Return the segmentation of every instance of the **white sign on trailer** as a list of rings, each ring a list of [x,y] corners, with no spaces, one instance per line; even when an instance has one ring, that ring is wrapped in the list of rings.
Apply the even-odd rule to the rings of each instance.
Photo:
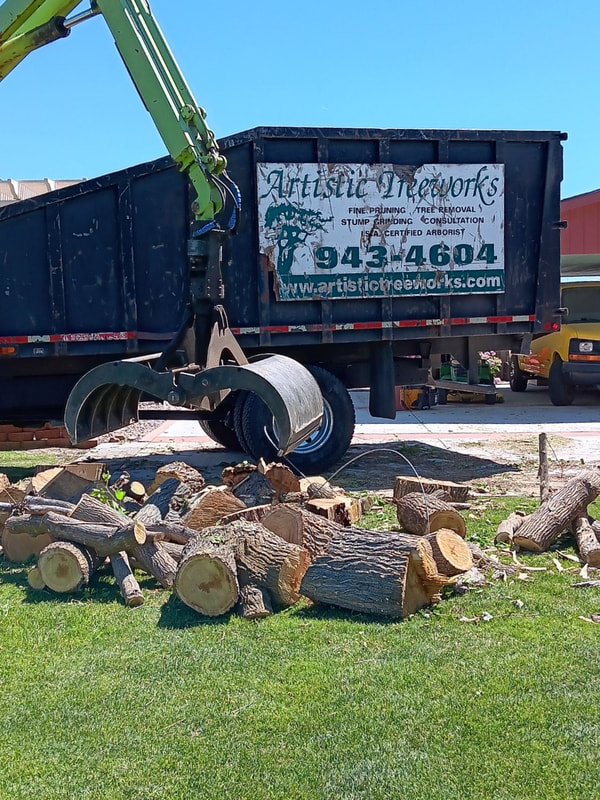
[[[418,167],[378,164],[259,163],[257,170],[260,252],[266,256],[275,275],[279,300],[336,299],[394,296],[496,293],[504,292],[504,166],[500,164],[428,164]]]

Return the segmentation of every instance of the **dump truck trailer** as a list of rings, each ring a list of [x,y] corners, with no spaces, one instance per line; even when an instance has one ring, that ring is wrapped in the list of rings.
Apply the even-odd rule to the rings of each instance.
[[[217,144],[244,199],[236,233],[222,241],[222,297],[231,330],[251,362],[270,354],[285,354],[310,368],[324,395],[325,413],[320,429],[291,456],[301,470],[323,469],[342,455],[352,436],[354,417],[348,389],[369,386],[371,414],[389,418],[395,415],[394,386],[423,385],[439,376],[440,361],[452,355],[468,370],[471,383],[477,383],[479,350],[520,350],[532,335],[557,328],[560,320],[560,187],[564,133],[519,131],[284,128],[260,127],[221,139]],[[189,292],[190,183],[168,157],[0,208],[0,418],[60,412],[74,383],[91,367],[109,360],[143,358],[164,348],[180,326]],[[257,455],[275,452],[277,432],[257,397],[239,390],[214,413],[201,414],[204,428],[214,439]]]

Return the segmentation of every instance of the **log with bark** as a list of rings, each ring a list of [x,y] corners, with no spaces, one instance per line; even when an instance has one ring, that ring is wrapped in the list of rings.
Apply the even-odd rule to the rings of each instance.
[[[187,512],[182,516],[181,521],[187,527],[199,531],[216,524],[224,517],[236,511],[244,509],[249,505],[239,499],[225,486],[218,487],[210,486],[201,491],[192,501]]]
[[[508,517],[500,522],[497,527],[495,538],[495,543],[500,543],[511,544],[514,536],[515,532],[522,523],[526,515],[520,511],[510,512]]]
[[[55,541],[41,551],[38,558],[37,565],[41,582],[51,590],[58,593],[69,593],[77,591],[87,584],[102,560],[93,550],[70,541]]]
[[[419,492],[413,492],[404,495],[396,502],[397,516],[399,522],[406,531],[418,535],[424,535],[442,528],[453,530],[464,538],[466,534],[466,526],[463,517],[450,505],[431,494],[427,495]]]
[[[260,471],[252,471],[245,478],[234,486],[231,491],[235,498],[244,503],[244,505],[249,507],[272,503],[276,493],[267,478]],[[236,510],[232,508],[231,511]]]
[[[466,572],[473,567],[473,557],[468,544],[454,531],[442,528],[425,536],[431,547],[434,560],[440,574],[450,577]]]
[[[148,526],[165,519],[173,519],[178,521],[187,508],[192,496],[192,491],[189,485],[175,478],[166,478],[149,496],[142,507],[137,513],[135,518]]]
[[[128,607],[138,607],[144,603],[144,598],[138,582],[134,575],[126,552],[122,551],[110,556],[110,562],[113,573],[125,602]]]
[[[403,476],[397,476],[395,480],[393,498],[395,500],[400,500],[404,495],[412,493],[422,493],[429,494],[441,489],[448,493],[452,502],[465,503],[469,495],[469,486],[450,481],[436,480],[421,477]]]
[[[580,472],[547,498],[536,511],[526,517],[513,535],[513,546],[533,552],[545,552],[569,528],[571,521],[585,513],[588,505],[600,495],[600,471],[593,469],[587,469]]]
[[[42,590],[46,588],[46,586],[44,582],[39,569],[37,566],[33,566],[28,570],[27,575],[27,580],[30,587],[35,590],[38,591]]]
[[[205,616],[218,616],[224,614],[234,606],[238,599],[239,587],[235,557],[235,547],[231,540],[223,536],[220,528],[212,527],[206,530],[204,534],[191,540],[184,548],[175,577],[173,586],[176,594],[183,603]]]
[[[576,542],[579,553],[583,561],[590,566],[596,567],[600,566],[600,542],[597,537],[596,532],[586,513],[578,515],[571,523],[571,530]]]
[[[307,570],[301,585],[301,593],[316,602],[376,615],[405,618],[439,598],[441,588],[451,580],[438,574],[429,542],[424,538],[396,532],[379,532],[345,528],[342,533],[329,541],[326,551],[319,555]]]
[[[244,533],[236,548],[236,559],[241,582],[245,584],[253,584],[268,590],[273,603],[279,606],[291,606],[300,600],[299,587],[310,561],[309,553],[302,547],[285,541],[260,524],[235,522],[230,524],[243,526]]]
[[[43,515],[27,515],[11,516],[5,523],[6,529],[16,533],[25,533],[33,536],[47,534],[54,540],[60,540],[79,544],[94,550],[99,556],[105,556],[143,544],[146,539],[146,532],[144,526],[131,520],[125,525],[104,525],[92,522],[82,522],[76,519],[51,512]]]
[[[148,495],[152,495],[160,486],[163,483],[169,479],[173,479],[180,483],[186,484],[190,489],[192,494],[195,494],[203,488],[205,484],[204,478],[200,472],[186,463],[180,461],[176,461],[162,466],[156,471],[153,482],[148,489]]]
[[[135,562],[136,566],[153,576],[163,588],[170,588],[173,584],[178,565],[174,558],[168,553],[159,541],[147,542],[129,548],[128,553]]]
[[[285,606],[295,603],[299,598],[299,586],[309,561],[306,551],[281,539],[259,524],[238,520],[224,525],[207,528],[184,548],[174,584],[175,592],[184,603],[205,615],[212,616],[225,613],[237,602],[240,585],[254,585],[267,590],[274,603]]]
[[[273,608],[267,591],[256,585],[247,585],[240,588],[238,603],[236,608],[237,612],[242,618],[251,620],[263,618],[273,614]]]

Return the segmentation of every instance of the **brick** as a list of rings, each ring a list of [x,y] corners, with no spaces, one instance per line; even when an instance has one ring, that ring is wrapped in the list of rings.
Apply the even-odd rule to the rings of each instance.
[[[90,439],[83,442],[79,442],[74,446],[80,449],[86,449],[96,447],[98,444],[98,439]]]
[[[21,431],[11,432],[7,433],[7,442],[18,442],[29,441],[33,440],[33,431],[27,431],[23,430]]]
[[[64,439],[65,432],[64,428],[44,428],[42,429],[38,429],[34,431],[36,439],[43,440],[47,440],[59,438],[63,437]]]
[[[0,442],[0,451],[6,451],[17,450],[21,449],[23,442],[15,442],[8,441],[4,442]]]
[[[26,450],[37,449],[41,449],[46,448],[50,446],[54,446],[53,442],[56,441],[55,440],[29,440],[20,442],[21,447],[20,449]],[[53,443],[50,445],[50,441]]]
[[[60,437],[62,438],[53,439],[51,443],[47,443],[47,446],[68,448],[72,447],[72,443],[68,437]]]
[[[6,433],[13,432],[18,432],[23,430],[23,428],[21,427],[10,424],[4,424],[0,425],[0,432]]]
[[[5,433],[1,433],[0,431],[0,442],[4,442],[7,441],[7,434]]]

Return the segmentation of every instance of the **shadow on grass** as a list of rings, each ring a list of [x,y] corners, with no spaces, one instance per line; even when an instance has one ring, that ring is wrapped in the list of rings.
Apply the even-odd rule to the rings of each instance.
[[[161,607],[158,628],[175,629],[184,629],[194,627],[209,625],[220,625],[227,624],[231,616],[229,613],[216,617],[212,617],[204,616],[186,606],[172,593],[168,600]]]
[[[362,489],[374,491],[392,487],[396,475],[414,475],[413,467],[420,476],[435,479],[446,479],[451,475],[453,480],[464,481],[479,479],[498,474],[520,471],[516,463],[505,463],[437,445],[416,441],[391,439],[381,443],[358,443],[351,446],[340,461],[324,473],[324,477],[329,477],[342,468],[335,483],[352,489],[352,484],[359,483]],[[183,461],[201,471],[208,483],[219,483],[223,466],[236,463],[240,460],[240,454],[220,448],[194,451],[174,448],[167,453],[102,460],[111,474],[127,471],[133,480],[139,480],[146,485],[151,481],[157,468],[163,464],[175,461]],[[216,464],[214,459],[216,452],[223,458]],[[358,455],[358,460],[348,463]]]
[[[510,472],[518,472],[519,468],[516,464],[499,462],[491,459],[414,441],[392,441],[372,444],[356,444],[351,446],[341,461],[331,468],[330,473],[340,471],[334,482],[349,489],[353,483],[359,483],[361,489],[374,491],[393,487],[395,477],[399,475],[414,475],[416,470],[419,476],[434,479],[449,479],[460,481],[467,481]],[[357,460],[349,463],[358,456]]]
[[[400,618],[388,617],[384,617],[362,612],[353,611],[329,605],[308,605],[298,606],[291,609],[291,614],[295,617],[299,619],[318,621],[342,621],[349,622],[353,624],[362,624],[382,627],[386,627],[394,623],[398,623],[402,621]]]

